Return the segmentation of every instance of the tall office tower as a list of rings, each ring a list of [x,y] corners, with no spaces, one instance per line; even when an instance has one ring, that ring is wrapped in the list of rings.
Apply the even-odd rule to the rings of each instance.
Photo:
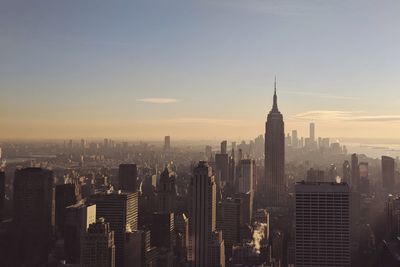
[[[360,179],[359,184],[359,192],[364,194],[368,194],[370,192],[369,175],[369,167],[368,162],[360,162],[359,165],[359,175]]]
[[[151,235],[151,244],[159,248],[163,248],[171,251],[173,245],[175,242],[175,237],[174,233],[175,229],[174,222],[174,213],[153,213],[153,221],[150,227]]]
[[[232,254],[232,248],[234,244],[240,242],[241,212],[241,199],[225,198],[220,204],[220,208],[218,212],[219,216],[217,226],[218,224],[218,230],[221,230],[225,246],[225,252],[228,259]]]
[[[215,162],[216,166],[215,167],[216,179],[220,187],[222,187],[226,184],[228,180],[229,170],[229,159],[228,154],[216,154],[215,157]]]
[[[49,250],[54,223],[53,211],[54,213],[53,188],[53,172],[49,170],[40,168],[33,168],[18,169],[15,171],[14,186],[14,225],[17,230],[16,235],[16,242],[18,245],[18,258],[20,266],[42,266],[46,263]]]
[[[158,208],[158,212],[163,213],[172,213],[176,212],[176,196],[177,196],[176,192],[175,183],[175,176],[171,175],[170,174],[167,168],[165,168],[165,169],[161,174],[159,183],[157,187]]]
[[[236,175],[235,152],[233,148],[232,151],[228,161],[229,167],[229,172],[228,179],[230,184],[233,185],[235,184]]]
[[[259,135],[256,139],[255,137],[254,144],[255,148],[254,155],[256,159],[262,158],[262,157],[264,153],[264,139],[263,135]]]
[[[96,212],[97,218],[103,217],[109,223],[112,231],[113,229],[115,238],[115,250],[116,266],[124,266],[124,236],[128,227],[133,231],[138,229],[138,193],[106,192],[108,193],[99,193],[90,197],[90,202],[96,204]]]
[[[299,142],[297,130],[292,130],[292,146],[293,148],[297,148],[299,146]]]
[[[83,152],[86,148],[86,141],[83,139],[81,139],[81,149]]]
[[[220,151],[221,149],[220,153],[223,154],[227,154],[227,141],[225,140],[221,142],[221,147]]]
[[[342,182],[344,182],[348,184],[351,188],[351,167],[349,161],[345,160],[342,167]]]
[[[296,267],[311,266],[316,266],[320,267],[327,266],[337,266],[343,267],[350,266],[351,262],[350,255],[350,190],[348,185],[344,183],[314,183],[300,182],[295,185],[295,263]]]
[[[180,258],[180,262],[186,262],[187,258],[187,254],[189,245],[189,218],[183,213],[181,214],[176,214],[175,217],[175,223],[176,243],[176,247],[175,252],[176,250],[178,255],[177,256],[179,260]]]
[[[248,224],[246,225],[250,225],[251,224],[252,212],[252,197],[251,192],[246,192],[248,193],[237,193],[232,196],[236,199],[240,199],[241,201],[241,212],[240,210],[241,218],[241,222],[242,226]]]
[[[135,230],[130,234],[126,236],[131,240],[127,240],[130,248],[132,244],[132,250],[125,252],[130,254],[128,259],[135,264],[130,266],[145,267],[149,267],[156,266],[157,258],[157,248],[151,245],[151,236],[150,231],[142,230]],[[123,267],[127,267],[126,265]]]
[[[90,224],[96,223],[96,205],[87,205],[82,202],[66,207],[65,215],[64,234],[64,248],[66,259],[67,264],[78,264],[80,260],[80,245],[81,237],[87,230]]]
[[[4,207],[5,189],[5,172],[0,170],[0,221],[1,223],[4,218]]]
[[[323,182],[324,180],[324,171],[320,170],[316,170],[316,169],[311,168],[307,171],[307,175],[306,180],[308,182]]]
[[[240,168],[240,172],[238,175],[239,184],[238,191],[240,193],[245,193],[249,192],[253,193],[253,189],[254,175],[255,175],[254,170],[254,161],[250,159],[242,159],[239,163],[241,167]]]
[[[208,159],[206,160],[211,160],[212,156],[212,147],[209,145],[208,144],[205,148],[205,157]]]
[[[285,176],[284,172],[285,158],[284,152],[285,148],[284,141],[285,137],[284,130],[284,123],[282,114],[278,110],[276,90],[276,80],[275,82],[275,87],[273,99],[273,105],[272,109],[269,113],[267,118],[265,136],[265,164],[266,194],[267,206],[271,207],[275,207],[284,205],[285,199]]]
[[[393,158],[386,156],[382,156],[381,160],[382,170],[382,180],[383,188],[389,191],[393,191],[394,190],[395,180],[395,162]]]
[[[64,232],[65,214],[66,210],[65,208],[76,203],[77,199],[76,194],[76,185],[74,184],[64,184],[60,185],[57,185],[55,189],[55,217],[56,229],[59,235],[60,234],[63,238],[64,236]]]
[[[169,152],[171,148],[171,145],[170,140],[171,142],[170,136],[165,136],[164,141],[164,152]]]
[[[351,155],[351,166],[352,172],[351,176],[352,186],[356,188],[357,191],[360,183],[360,176],[358,162],[358,157],[355,153]]]
[[[114,267],[120,265],[116,265],[115,257],[114,231],[111,230],[109,223],[105,222],[105,218],[99,218],[96,222],[90,225],[87,232],[83,234],[81,244],[81,267]]]
[[[271,244],[272,246],[271,257],[276,265],[279,266],[283,265],[284,250],[284,235],[281,231],[277,230],[271,234]]]
[[[311,129],[309,129],[310,131],[309,136],[310,140],[314,142],[315,140],[315,125],[314,123],[310,123],[309,128]]]
[[[120,164],[119,166],[119,170],[118,177],[120,191],[121,190],[128,192],[136,192],[137,190],[137,176],[138,172],[136,164]]]
[[[387,224],[388,230],[390,234],[390,237],[394,237],[396,238],[400,237],[400,198],[389,194],[386,205],[387,219]]]
[[[225,267],[225,246],[224,241],[222,237],[222,232],[220,231],[214,231],[211,236],[211,239],[209,243],[209,255],[207,267]]]
[[[212,235],[216,228],[216,189],[215,178],[212,173],[212,169],[207,162],[200,161],[193,171],[192,186],[191,184],[192,190],[191,229],[190,237],[191,247],[190,260],[193,267],[198,267],[209,266],[210,243],[212,239]]]

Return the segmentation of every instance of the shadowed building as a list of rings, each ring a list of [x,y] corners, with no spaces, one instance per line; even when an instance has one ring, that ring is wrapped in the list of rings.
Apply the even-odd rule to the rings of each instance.
[[[136,192],[137,190],[137,183],[136,185],[137,179],[137,168],[136,164],[120,164],[119,167],[118,179],[119,183],[119,189],[128,192]]]
[[[273,105],[272,109],[269,113],[267,118],[265,136],[265,165],[266,193],[266,204],[270,207],[276,207],[283,206],[285,202],[285,177],[284,173],[285,155],[285,147],[284,143],[285,137],[283,116],[278,110],[276,90],[276,80],[275,83],[275,87],[273,99]]]
[[[383,188],[389,191],[393,191],[394,190],[395,180],[395,162],[393,158],[386,156],[382,156],[381,160],[382,170],[382,180]]]
[[[66,210],[65,208],[76,203],[77,199],[76,194],[76,185],[74,184],[63,184],[61,185],[57,185],[55,189],[55,217],[56,229],[59,234],[63,237],[64,236],[64,232],[65,214]]]
[[[163,213],[172,213],[176,212],[176,195],[175,180],[175,176],[171,175],[170,174],[167,168],[165,168],[165,169],[161,174],[159,183],[157,187],[158,210],[158,212]]]
[[[14,186],[14,224],[16,232],[16,238],[18,246],[18,260],[21,266],[43,266],[47,261],[47,256],[49,251],[52,234],[54,226],[54,219],[53,215],[54,211],[53,190],[53,172],[49,170],[40,168],[31,168],[20,169],[15,171]]]
[[[4,207],[5,189],[5,172],[0,170],[0,224],[4,217]]]

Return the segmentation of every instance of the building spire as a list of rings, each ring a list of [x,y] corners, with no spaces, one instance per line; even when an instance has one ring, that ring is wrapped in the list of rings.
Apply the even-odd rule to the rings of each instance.
[[[277,101],[276,88],[276,77],[275,75],[274,85],[274,89],[273,102],[273,106],[272,110],[274,111],[278,111]]]

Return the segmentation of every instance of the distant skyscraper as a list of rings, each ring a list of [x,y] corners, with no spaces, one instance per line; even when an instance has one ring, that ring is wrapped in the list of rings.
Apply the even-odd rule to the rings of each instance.
[[[77,199],[76,194],[76,185],[74,184],[64,184],[60,185],[57,185],[55,189],[55,220],[57,232],[63,237],[64,236],[64,232],[65,214],[66,210],[65,208],[76,203]]]
[[[193,267],[200,267],[209,266],[210,258],[212,235],[216,228],[216,188],[215,179],[212,173],[212,170],[208,163],[201,161],[193,171],[192,186],[191,232],[190,235],[191,248],[190,259]]]
[[[157,187],[158,209],[159,213],[175,213],[176,211],[176,195],[175,180],[175,176],[171,176],[167,168],[165,168],[165,169],[161,174],[159,183]]]
[[[393,192],[395,184],[395,179],[394,181],[395,175],[395,162],[393,158],[386,156],[382,156],[381,160],[382,170],[382,178],[383,188],[391,192]]]
[[[311,141],[315,141],[315,125],[314,123],[310,123],[310,131],[309,135],[310,133],[309,139],[310,137]]]
[[[170,151],[171,145],[170,140],[171,142],[170,136],[165,136],[164,141],[164,151],[166,152]]]
[[[221,152],[220,150],[221,154],[227,154],[227,141],[225,140],[221,142]]]
[[[37,168],[26,168],[15,170],[14,187],[14,222],[16,231],[16,239],[18,246],[18,258],[21,266],[44,266],[47,261],[47,256],[49,251],[54,219],[53,214],[54,210],[53,193],[53,173],[47,169]]]
[[[5,189],[5,172],[0,170],[0,223],[4,218],[4,207]]]
[[[273,99],[273,106],[267,117],[265,137],[265,163],[266,195],[267,205],[270,207],[282,206],[285,201],[285,176],[284,172],[285,158],[285,146],[284,142],[285,138],[283,116],[278,110],[276,90],[276,81]]]
[[[119,266],[115,264],[115,254],[114,235],[114,231],[111,230],[109,223],[105,222],[104,218],[98,218],[97,221],[89,226],[87,233],[84,233],[82,237],[81,250],[81,267],[112,267]]]
[[[359,184],[359,192],[361,193],[368,194],[370,191],[369,185],[370,187],[369,180],[369,166],[368,162],[360,162],[359,165],[359,175],[360,179]]]
[[[327,266],[334,266],[349,267],[351,263],[350,256],[350,193],[349,186],[344,183],[310,183],[302,182],[296,184],[295,189],[295,267],[316,266],[320,267]]]
[[[342,167],[342,182],[344,182],[351,186],[351,167],[349,161],[345,160]]]
[[[66,208],[65,215],[64,234],[65,232],[64,241],[64,248],[65,252],[66,260],[68,264],[78,264],[80,261],[80,247],[81,239],[82,235],[86,232],[90,224],[96,223],[96,205],[87,205],[83,203],[77,203]]]
[[[360,175],[358,163],[358,157],[355,153],[351,155],[351,165],[352,173],[351,177],[352,185],[353,186],[358,190],[358,189],[360,182]]]
[[[106,221],[110,223],[111,230],[114,230],[115,240],[115,250],[116,266],[124,266],[124,254],[125,234],[128,227],[132,231],[137,230],[138,226],[138,193],[123,193],[110,192],[106,193],[100,193],[90,197],[90,202],[96,204],[96,208],[97,218],[103,217]]]
[[[297,130],[292,130],[292,147],[297,148],[299,146],[299,142]]]
[[[228,154],[224,153],[226,154],[216,154],[215,157],[215,162],[216,166],[215,167],[216,177],[219,184],[219,186],[223,186],[228,180],[229,170],[229,159]]]
[[[208,144],[205,148],[205,155],[207,159],[207,160],[211,160],[212,156],[212,147],[209,145]]]
[[[119,188],[124,191],[129,192],[136,192],[137,190],[137,168],[136,164],[120,164],[119,167],[119,172],[118,176],[119,184]]]

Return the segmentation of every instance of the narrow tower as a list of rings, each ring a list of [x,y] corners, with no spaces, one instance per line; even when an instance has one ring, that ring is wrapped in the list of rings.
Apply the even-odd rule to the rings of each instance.
[[[285,187],[284,164],[285,160],[284,149],[284,141],[285,137],[284,132],[284,123],[282,115],[278,109],[276,89],[276,79],[275,77],[273,102],[273,106],[267,117],[265,136],[265,165],[266,193],[266,203],[268,207],[278,207],[284,205],[285,199]]]

